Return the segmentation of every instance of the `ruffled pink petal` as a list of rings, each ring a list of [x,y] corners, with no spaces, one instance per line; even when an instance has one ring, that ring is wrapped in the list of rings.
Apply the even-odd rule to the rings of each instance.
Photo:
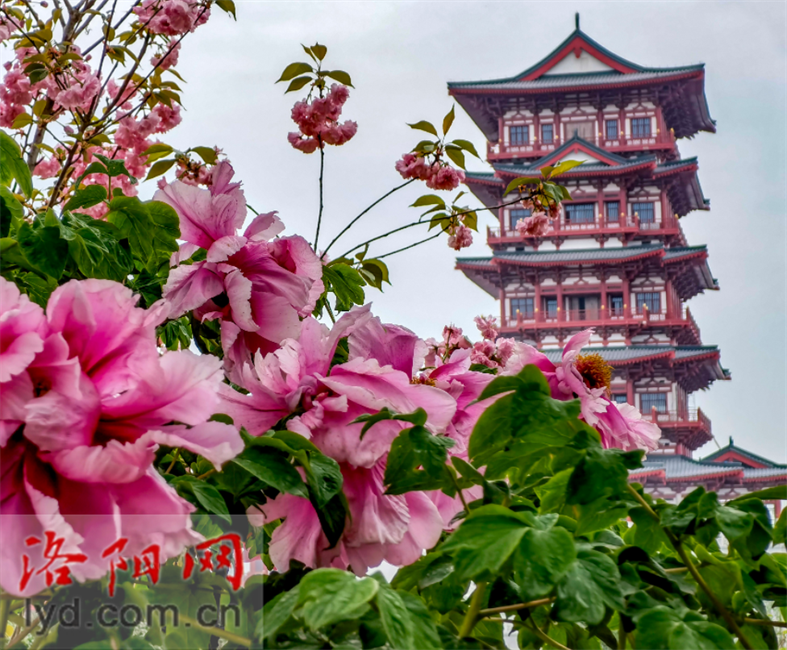
[[[150,436],[145,436],[132,443],[122,443],[116,440],[111,440],[104,446],[97,445],[85,446],[42,454],[42,460],[51,464],[58,474],[72,481],[97,484],[110,483],[127,483],[137,480],[146,473],[147,469],[155,459],[155,445]]]
[[[345,545],[352,547],[370,544],[393,544],[401,542],[408,530],[410,516],[405,495],[391,496],[384,494],[383,478],[385,466],[383,462],[369,469],[352,467],[348,465],[341,466],[344,479],[343,490],[347,498],[351,517],[351,524],[344,534]]]
[[[26,332],[14,339],[0,354],[0,382],[7,382],[14,376],[22,373],[33,360],[37,354],[43,350],[43,342],[39,334],[35,332]]]
[[[264,214],[260,214],[255,217],[242,235],[251,241],[268,241],[272,239],[283,231],[285,227],[275,211]]]
[[[220,471],[222,465],[242,452],[244,448],[244,443],[235,427],[219,422],[209,421],[190,428],[180,425],[169,425],[158,431],[149,431],[145,438],[170,447],[181,447],[198,454],[209,460]]]
[[[247,238],[233,234],[224,236],[214,242],[207,251],[207,262],[216,263],[226,261],[232,255],[239,251],[246,243]]]
[[[348,340],[351,357],[359,357],[365,359],[373,358],[378,361],[381,366],[389,365],[411,377],[422,367],[427,350],[424,342],[411,331],[401,326],[388,324],[383,325],[379,318],[372,318],[362,327],[355,330]]]
[[[25,406],[34,396],[34,389],[32,381],[28,373],[23,373],[0,385],[0,433],[0,447],[4,447],[13,434],[24,421],[26,414]]]
[[[166,284],[163,289],[163,297],[171,303],[172,317],[179,317],[188,312],[200,307],[213,298],[223,292],[224,288],[222,279],[217,272],[214,266],[205,262],[199,262],[189,265],[182,265],[171,270]]]
[[[257,330],[258,326],[252,317],[252,308],[251,304],[252,294],[252,282],[247,278],[238,270],[227,265],[222,265],[226,273],[224,280],[226,294],[228,298],[232,316],[232,321],[243,330],[252,332]]]
[[[289,570],[290,561],[294,559],[310,567],[318,567],[318,551],[328,546],[317,514],[309,500],[289,494],[280,494],[276,499],[260,506],[268,521],[282,516],[286,517],[283,523],[274,530],[269,547],[269,554],[274,565],[280,571]]]

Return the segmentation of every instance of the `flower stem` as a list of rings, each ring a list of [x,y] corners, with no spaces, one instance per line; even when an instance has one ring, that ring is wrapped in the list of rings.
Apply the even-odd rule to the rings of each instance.
[[[9,600],[2,600],[0,603],[0,648],[6,648],[6,641],[5,636],[10,609],[11,601]]]
[[[528,602],[485,609],[479,611],[479,615],[488,615],[508,612],[537,607],[541,605],[548,604],[554,601],[555,597],[549,597]]]
[[[338,240],[344,234],[362,217],[373,208],[395,192],[414,182],[417,179],[411,179],[406,182],[392,189],[374,202],[365,209],[352,220],[348,224],[329,244],[321,256],[322,260],[331,248]]]
[[[173,453],[173,455],[172,460],[165,473],[167,474],[171,473],[171,472],[175,465],[178,459],[180,451],[179,448],[176,448]]]
[[[571,650],[553,639],[546,634],[534,623],[528,628],[533,632],[543,641],[548,644],[560,650]]]
[[[486,582],[483,581],[476,584],[476,588],[472,595],[469,607],[459,631],[459,637],[462,638],[468,637],[472,632],[481,610],[481,605],[486,589]]]
[[[320,136],[318,134],[318,140],[320,147],[320,164],[319,187],[319,210],[314,245],[315,253],[318,249],[318,243],[324,206],[323,201],[324,168],[324,150],[322,141]]]
[[[689,572],[700,587],[706,594],[716,609],[723,618],[729,627],[738,637],[741,644],[746,650],[753,650],[748,640],[743,634],[737,622],[711,589],[689,557],[680,539],[667,529],[662,527],[662,529],[673,546]],[[627,487],[629,492],[648,513],[653,518],[660,524],[660,518],[647,502],[629,483]]]
[[[186,615],[181,614],[179,617],[179,621],[187,623],[191,627],[214,636],[225,639],[233,643],[250,648],[252,645],[252,640],[235,634],[216,627],[209,627],[201,625],[200,623]]]
[[[743,618],[743,623],[751,625],[768,626],[773,627],[787,628],[787,622],[778,621],[774,621],[766,619]]]

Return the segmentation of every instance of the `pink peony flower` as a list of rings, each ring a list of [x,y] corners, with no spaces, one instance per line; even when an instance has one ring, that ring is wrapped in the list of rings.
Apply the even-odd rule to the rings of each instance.
[[[190,264],[182,264],[172,270],[162,293],[171,306],[174,317],[190,312],[200,320],[220,320],[222,344],[225,354],[225,369],[234,382],[240,375],[242,366],[251,364],[254,353],[274,351],[284,339],[298,337],[300,318],[310,314],[323,290],[322,264],[303,237],[293,236],[269,241],[282,230],[283,226],[275,213],[257,215],[241,236],[236,233],[245,220],[246,202],[239,183],[231,182],[234,171],[229,163],[223,162],[214,167],[210,189],[201,189],[179,181],[167,185],[153,197],[172,206],[180,217],[181,235],[190,251],[173,262],[189,258],[198,247],[207,250],[207,260]]]
[[[159,303],[149,310],[138,309],[132,291],[115,282],[100,280],[71,281],[52,292],[45,314],[20,296],[16,287],[1,278],[3,351],[11,358],[9,382],[3,382],[3,445],[0,496],[0,585],[13,594],[30,595],[43,589],[43,575],[34,576],[26,588],[20,588],[23,552],[42,567],[41,547],[27,548],[23,542],[30,534],[43,539],[45,529],[65,538],[64,548],[87,555],[87,563],[76,565],[72,572],[78,580],[101,578],[108,568],[108,560],[101,560],[101,552],[121,536],[130,540],[124,553],[134,555],[153,542],[161,546],[162,558],[172,557],[200,538],[191,528],[189,514],[194,508],[177,496],[152,466],[158,444],[187,449],[204,456],[218,467],[241,451],[244,445],[234,427],[207,420],[219,407],[218,389],[223,380],[219,360],[185,351],[158,353],[155,328],[166,315],[166,304]]]
[[[519,220],[516,225],[516,230],[519,235],[525,237],[541,237],[547,234],[551,228],[550,220],[544,212],[536,212],[531,216]]]
[[[571,337],[564,349],[560,365],[553,364],[545,355],[529,345],[517,342],[502,374],[509,375],[517,374],[527,364],[534,364],[544,373],[550,385],[553,398],[563,400],[580,399],[581,419],[598,431],[604,448],[617,447],[627,450],[638,449],[651,450],[657,448],[661,433],[658,426],[635,417],[630,407],[625,409],[608,399],[607,395],[612,370],[598,354],[581,355],[580,351],[589,341],[594,329],[587,329]]]

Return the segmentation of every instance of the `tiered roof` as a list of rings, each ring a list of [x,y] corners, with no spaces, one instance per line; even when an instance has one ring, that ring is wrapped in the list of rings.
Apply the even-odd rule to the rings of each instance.
[[[649,68],[631,62],[608,50],[584,33],[577,24],[576,29],[556,48],[536,64],[514,76],[490,80],[448,83],[449,92],[464,108],[490,141],[497,141],[499,137],[498,117],[484,99],[511,96],[545,96],[575,93],[608,93],[628,89],[652,88],[654,92],[660,93],[663,110],[668,126],[673,128],[676,137],[691,137],[699,131],[715,132],[715,121],[711,118],[704,90],[704,64],[667,68]],[[590,61],[589,71],[561,74],[561,63],[572,55]]]
[[[707,262],[707,247],[700,246],[665,248],[664,244],[645,244],[619,247],[584,249],[577,250],[571,249],[547,251],[495,251],[491,257],[457,257],[456,268],[462,270],[466,276],[496,299],[502,275],[507,267],[520,267],[541,268],[558,267],[563,268],[626,264],[641,261],[668,267],[675,264],[676,274],[674,278],[675,285],[681,299],[685,300],[706,290],[718,290],[718,282],[712,275]]]
[[[667,187],[667,194],[676,213],[681,217],[694,210],[708,210],[711,202],[704,197],[697,173],[698,167],[697,157],[660,163],[657,156],[651,154],[628,158],[606,151],[575,135],[561,146],[540,159],[528,163],[510,164],[493,162],[494,173],[467,172],[466,180],[475,195],[488,207],[499,205],[502,194],[510,179],[526,176],[540,176],[540,169],[566,158],[577,152],[589,155],[592,159],[561,175],[560,182],[577,178],[615,177],[637,175],[646,178],[660,179],[670,177],[677,177]]]
[[[726,486],[753,484],[758,488],[764,487],[769,484],[779,485],[787,481],[787,465],[778,464],[735,446],[730,438],[730,445],[700,460],[695,460],[682,455],[665,455],[653,454],[643,462],[644,467],[630,472],[630,479],[644,483],[694,483],[704,480],[715,480],[721,482]],[[739,460],[726,460],[732,452]]]

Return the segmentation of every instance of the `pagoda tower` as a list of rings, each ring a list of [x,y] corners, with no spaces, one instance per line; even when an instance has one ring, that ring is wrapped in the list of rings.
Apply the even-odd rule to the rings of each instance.
[[[542,237],[520,236],[515,223],[531,214],[518,203],[495,209],[499,225],[486,231],[492,257],[457,259],[456,268],[500,302],[501,333],[538,346],[553,360],[559,360],[562,347],[571,336],[591,326],[595,331],[589,352],[598,352],[613,368],[611,399],[637,406],[645,418],[657,422],[663,433],[659,450],[650,454],[645,468],[631,475],[654,495],[675,500],[701,484],[727,498],[787,481],[787,468],[735,448],[734,456],[717,454],[702,461],[691,458],[694,451],[712,439],[711,421],[701,410],[690,407],[689,394],[731,376],[721,365],[718,347],[702,343],[700,330],[686,303],[695,295],[720,289],[709,268],[706,245],[688,245],[679,220],[691,212],[710,210],[698,178],[698,160],[680,157],[678,141],[703,131],[715,133],[704,90],[704,64],[673,68],[646,68],[612,53],[580,30],[578,14],[575,31],[547,56],[516,76],[492,80],[448,83],[449,92],[485,134],[491,172],[466,174],[466,183],[475,196],[490,209],[515,200],[517,195],[504,196],[505,188],[514,177],[540,176],[540,169],[569,159],[583,162],[557,179],[570,190],[572,200],[564,203],[551,231]]]

